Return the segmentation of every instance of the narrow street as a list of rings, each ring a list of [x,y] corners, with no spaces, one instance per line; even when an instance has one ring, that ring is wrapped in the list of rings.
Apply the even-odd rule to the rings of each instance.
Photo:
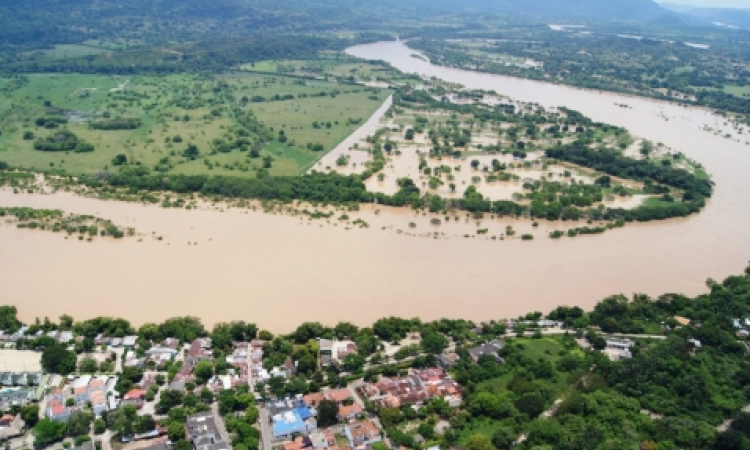
[[[214,415],[215,421],[222,439],[228,442],[230,441],[224,418],[219,414],[218,402],[213,402],[211,406],[212,414]]]
[[[264,406],[259,406],[259,419],[261,430],[261,450],[272,450],[272,431],[269,413],[268,409]]]

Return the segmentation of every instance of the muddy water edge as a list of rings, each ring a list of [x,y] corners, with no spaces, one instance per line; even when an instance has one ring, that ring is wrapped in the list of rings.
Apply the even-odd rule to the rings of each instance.
[[[715,195],[703,212],[690,218],[631,225],[600,235],[557,240],[545,238],[545,232],[562,226],[543,224],[535,231],[527,221],[485,220],[478,224],[464,217],[434,227],[428,216],[369,205],[350,215],[368,222],[368,229],[283,214],[267,214],[235,208],[184,210],[92,199],[61,193],[50,195],[14,194],[9,190],[0,191],[0,205],[51,208],[105,218],[146,235],[139,239],[79,241],[48,232],[19,229],[4,222],[0,228],[0,303],[17,305],[22,320],[72,314],[77,320],[102,315],[125,317],[137,325],[179,315],[199,316],[205,323],[243,319],[275,332],[288,332],[305,320],[331,324],[344,319],[364,326],[387,315],[431,319],[447,317],[481,320],[505,318],[536,310],[546,312],[563,303],[588,308],[608,294],[679,292],[692,295],[705,291],[705,278],[720,279],[743,270],[750,256],[750,211],[746,200],[750,190],[750,146],[706,131],[704,127],[721,128],[724,120],[706,111],[650,100],[439,67],[410,56],[414,52],[397,41],[353,47],[348,53],[370,59],[384,59],[403,71],[437,77],[473,88],[490,89],[519,100],[576,109],[596,120],[626,127],[634,134],[666,145],[702,163],[717,184]],[[536,240],[496,239],[509,224],[520,233],[534,232]],[[479,228],[489,228],[487,235],[464,238]]]

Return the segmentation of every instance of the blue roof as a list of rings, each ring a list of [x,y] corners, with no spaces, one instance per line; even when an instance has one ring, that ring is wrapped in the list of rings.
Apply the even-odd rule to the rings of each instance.
[[[312,413],[311,413],[310,409],[305,407],[306,408],[294,408],[294,412],[298,414],[303,421],[308,419],[308,418],[312,417]]]
[[[274,420],[273,427],[273,431],[275,435],[283,435],[291,433],[300,431],[300,428],[304,429],[303,421],[298,413],[294,410],[290,412],[294,419],[293,421],[288,421],[284,420],[285,416],[282,416],[281,420]]]

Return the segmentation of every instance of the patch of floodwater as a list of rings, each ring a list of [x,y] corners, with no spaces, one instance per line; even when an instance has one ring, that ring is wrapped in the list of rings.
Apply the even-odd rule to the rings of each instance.
[[[566,222],[530,224],[528,220],[486,219],[476,222],[463,214],[432,226],[433,217],[405,209],[394,210],[377,205],[365,205],[350,219],[361,218],[369,223],[369,228],[284,215],[263,214],[236,208],[192,211],[81,198],[69,194],[37,195],[0,193],[0,204],[58,208],[73,213],[86,213],[136,227],[139,231],[163,233],[165,240],[75,243],[53,233],[0,226],[0,283],[5,301],[16,305],[23,320],[68,313],[79,319],[100,316],[123,316],[137,325],[179,315],[199,316],[209,325],[219,321],[249,320],[275,332],[287,332],[306,320],[333,324],[342,319],[366,326],[382,316],[421,317],[428,320],[451,316],[479,320],[507,318],[535,310],[547,312],[564,303],[588,308],[610,294],[679,292],[692,295],[705,291],[705,278],[719,279],[743,271],[750,254],[750,212],[746,201],[750,188],[750,153],[746,146],[704,130],[708,126],[732,129],[709,111],[638,98],[434,66],[411,56],[413,50],[394,42],[353,47],[347,52],[368,59],[384,59],[402,71],[433,76],[471,88],[490,90],[547,106],[567,105],[596,120],[625,127],[635,135],[664,144],[702,163],[717,183],[716,193],[702,213],[682,219],[633,225],[601,235],[554,240],[544,237],[545,231],[577,226]],[[497,240],[507,225],[517,230],[514,240]],[[526,232],[534,233],[535,241],[525,243],[516,237]],[[619,108],[615,103],[628,104],[632,109]],[[671,120],[658,119],[661,112]],[[488,234],[476,234],[487,227]]]

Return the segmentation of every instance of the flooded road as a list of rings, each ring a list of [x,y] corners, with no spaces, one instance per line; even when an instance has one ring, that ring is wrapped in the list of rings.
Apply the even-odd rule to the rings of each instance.
[[[351,217],[367,220],[369,228],[346,227],[294,217],[231,209],[226,211],[165,209],[155,206],[103,201],[66,194],[34,195],[0,191],[0,205],[58,208],[71,213],[93,214],[152,236],[138,239],[79,241],[48,232],[19,229],[3,222],[0,231],[0,304],[16,304],[24,321],[47,316],[55,320],[64,312],[80,319],[101,315],[122,316],[137,324],[182,315],[198,316],[206,323],[243,319],[275,332],[290,331],[303,321],[319,321],[331,325],[342,319],[365,325],[387,315],[432,319],[448,317],[482,320],[505,318],[535,310],[546,312],[563,303],[588,308],[608,294],[641,292],[656,295],[667,292],[701,293],[708,277],[718,279],[743,271],[750,256],[750,210],[747,199],[750,194],[750,146],[705,130],[706,125],[725,134],[723,120],[707,112],[654,101],[433,66],[410,56],[413,52],[399,43],[382,43],[349,48],[351,55],[386,60],[401,70],[437,77],[548,106],[567,105],[597,120],[626,127],[636,135],[667,145],[702,163],[717,184],[715,197],[700,215],[659,223],[635,224],[600,235],[557,240],[547,239],[543,232],[556,227],[543,224],[532,242],[491,240],[511,223],[520,233],[532,231],[529,223],[487,219],[479,225],[463,218],[431,228],[428,219],[407,210],[393,211],[369,206]],[[475,233],[478,227],[490,229],[487,237],[461,238],[462,233]],[[435,238],[431,232],[446,232],[446,238]]]

